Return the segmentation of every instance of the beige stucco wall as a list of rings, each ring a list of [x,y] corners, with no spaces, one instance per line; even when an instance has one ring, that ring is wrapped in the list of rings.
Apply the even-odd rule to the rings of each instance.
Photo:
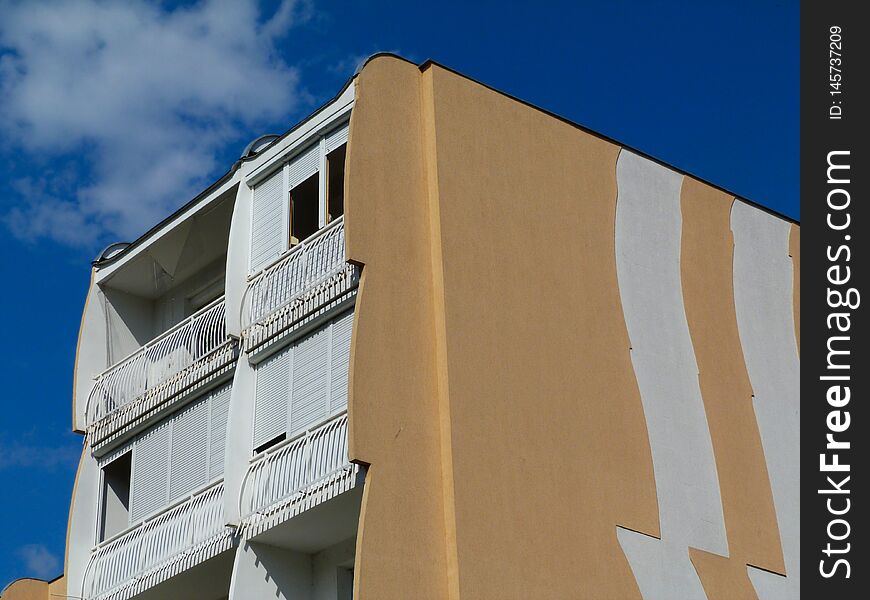
[[[426,563],[434,581],[442,567],[417,556],[418,539],[445,553],[448,590],[450,598],[507,598],[550,597],[639,598],[637,586],[616,539],[617,525],[657,536],[658,518],[650,452],[619,299],[614,259],[615,169],[618,147],[434,65],[421,70],[392,57],[371,61],[360,74],[348,157],[347,204],[348,258],[364,265],[354,336],[350,399],[352,458],[372,464],[361,519],[357,571],[358,598],[400,598],[431,594],[415,574],[400,567],[412,555],[414,564]],[[414,498],[439,505],[444,521],[421,519]],[[413,531],[413,540],[380,531],[386,521],[391,530]],[[384,470],[396,476],[384,482]]]
[[[49,600],[66,595],[65,578],[61,577],[49,582],[42,580],[30,578],[19,579],[9,584],[0,596],[4,600]]]
[[[641,598],[637,583],[617,539],[617,527],[659,538],[659,510],[645,414],[632,362],[614,255],[618,145],[432,63],[418,67],[393,56],[371,59],[358,76],[347,163],[346,218],[348,258],[363,266],[352,347],[349,411],[351,459],[369,465],[357,546],[356,597],[360,599]],[[758,597],[747,574],[747,564],[784,577],[783,555],[768,471],[735,313],[730,219],[734,196],[685,176],[680,199],[680,290],[694,353],[706,420],[700,419],[712,443],[728,547],[723,555],[685,547],[708,598]],[[794,226],[789,250],[793,272],[793,302],[781,309],[792,315],[799,341],[799,228]]]
[[[425,167],[422,158],[419,70],[409,62],[376,59],[358,80],[357,97],[351,121],[349,148],[360,147],[365,151],[347,153],[346,175],[346,240],[349,258],[365,266],[362,273],[354,323],[350,378],[349,429],[350,457],[371,465],[367,475],[356,551],[355,598],[447,598],[447,565],[434,334],[435,312],[425,185]]]

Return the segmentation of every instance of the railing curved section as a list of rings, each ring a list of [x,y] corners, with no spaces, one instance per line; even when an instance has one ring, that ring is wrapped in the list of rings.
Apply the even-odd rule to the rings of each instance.
[[[180,376],[195,363],[208,357],[225,346],[227,342],[224,299],[220,298],[176,325],[107,370],[97,377],[88,399],[87,412],[89,426],[121,407],[130,404],[150,391]]]
[[[290,304],[345,272],[350,278],[355,270],[345,260],[345,241],[343,217],[339,217],[329,225],[290,250],[283,258],[253,278],[249,283],[242,300],[241,324],[244,330],[255,324],[264,322]]]
[[[183,559],[219,538],[229,538],[233,531],[225,526],[223,516],[223,482],[218,482],[167,510],[141,522],[132,529],[99,545],[92,555],[85,574],[83,594],[85,598],[100,598],[120,587],[130,588],[153,572]]]
[[[240,513],[245,519],[255,514],[266,515],[272,509],[298,495],[303,495],[307,489],[341,472],[349,465],[347,446],[347,416],[345,412],[322,425],[267,451],[251,463],[243,480],[240,501]]]

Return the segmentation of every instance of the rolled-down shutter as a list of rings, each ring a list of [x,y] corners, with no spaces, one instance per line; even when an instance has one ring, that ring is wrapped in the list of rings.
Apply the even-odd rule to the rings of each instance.
[[[254,448],[258,447],[279,435],[286,432],[287,422],[287,413],[290,390],[290,377],[293,359],[293,350],[292,346],[277,353],[257,366],[256,373],[254,434]]]
[[[329,327],[320,329],[305,337],[295,346],[293,361],[291,412],[289,427],[291,435],[304,430],[311,425],[323,419],[327,413],[328,373],[329,335]]]
[[[287,191],[284,184],[284,173],[280,168],[278,171],[256,186],[253,191],[253,201],[250,267],[252,272],[256,271],[281,254],[284,249],[285,231],[284,205],[287,200]]]
[[[299,155],[289,163],[288,175],[288,186],[290,190],[304,181],[319,170],[320,162],[320,158],[319,145],[316,144]]]
[[[353,311],[349,311],[337,319],[333,323],[331,357],[331,366],[330,402],[329,410],[333,413],[347,406],[350,346],[353,320]]]
[[[172,420],[170,475],[170,501],[189,493],[205,484],[208,476],[208,428],[209,406],[207,399],[198,401],[175,416]]]
[[[326,152],[329,153],[347,142],[349,129],[348,125],[345,125],[330,134],[326,137]]]
[[[321,422],[329,415],[344,409],[347,405],[348,373],[353,311],[348,311],[325,326],[315,331],[259,364],[256,368],[256,389],[255,394],[254,445],[255,449],[285,432],[292,437]]]
[[[130,518],[131,522],[135,522],[164,506],[168,499],[168,474],[170,433],[171,429],[169,421],[165,421],[146,433],[136,440],[134,452],[131,492],[131,503]]]
[[[211,480],[223,475],[228,416],[231,392],[231,386],[227,385],[212,393],[210,405],[210,413],[209,478]]]

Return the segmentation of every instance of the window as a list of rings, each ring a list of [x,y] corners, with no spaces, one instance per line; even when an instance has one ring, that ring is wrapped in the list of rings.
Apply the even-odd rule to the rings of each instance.
[[[286,432],[283,432],[268,440],[259,446],[254,449],[254,454],[259,454],[269,449],[270,448],[279,444],[286,440]]]
[[[103,541],[126,529],[129,522],[130,494],[132,459],[132,451],[126,453],[112,461],[103,468],[103,479],[99,541]]]
[[[231,389],[231,385],[224,385],[196,400],[186,407],[149,428],[130,442],[125,455],[104,466],[103,518],[100,529],[100,539],[113,535],[159,511],[169,503],[195,491],[223,476],[226,434]]]
[[[352,567],[339,567],[336,574],[337,580],[337,600],[352,600],[353,596],[353,587],[354,571]]]
[[[290,246],[295,245],[317,232],[319,228],[319,176],[316,172],[290,191]]]
[[[256,365],[255,372],[255,408],[253,449],[258,453],[319,424],[346,408],[351,330],[353,321],[353,310],[336,317],[324,326],[300,338]]]
[[[343,215],[344,209],[344,181],[346,150],[346,142],[328,154],[326,158],[327,164],[327,217],[329,223]]]
[[[271,166],[269,174],[252,186],[252,204],[250,272],[253,273],[267,266],[288,249],[302,242],[320,229],[344,214],[344,177],[349,125],[345,124],[318,138],[308,140],[303,148],[285,163]]]

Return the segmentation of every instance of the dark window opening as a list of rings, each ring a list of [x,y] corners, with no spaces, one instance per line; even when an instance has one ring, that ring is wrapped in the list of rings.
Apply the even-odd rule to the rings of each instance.
[[[223,275],[207,284],[199,288],[196,292],[185,298],[185,306],[186,312],[185,317],[189,316],[215,301],[224,294],[225,284]]]
[[[344,184],[346,149],[346,144],[342,144],[340,147],[334,150],[327,155],[327,200],[328,223],[343,215],[344,209]]]
[[[107,539],[125,530],[129,525],[130,491],[132,460],[132,453],[128,452],[116,459],[103,468],[103,482],[100,533],[100,541]]]
[[[353,596],[353,584],[354,572],[353,568],[339,567],[337,570],[337,600],[352,600]]]
[[[295,245],[312,235],[319,229],[319,174],[315,173],[290,191],[290,246]]]
[[[257,454],[261,453],[274,446],[282,442],[286,439],[286,433],[282,433],[277,436],[271,439],[254,449],[254,453]]]

